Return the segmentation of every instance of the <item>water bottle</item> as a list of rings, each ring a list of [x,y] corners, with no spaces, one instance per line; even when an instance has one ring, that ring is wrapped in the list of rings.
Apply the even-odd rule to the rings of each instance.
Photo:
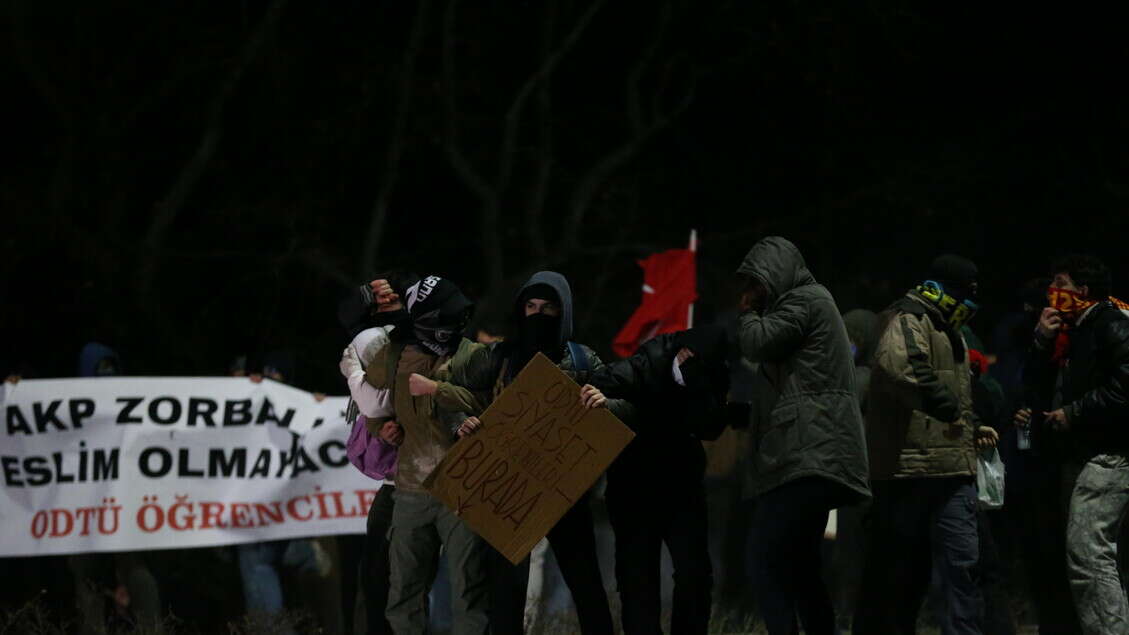
[[[1017,448],[1022,451],[1025,451],[1031,449],[1031,425],[1029,421],[1026,425],[1018,428],[1017,433]]]

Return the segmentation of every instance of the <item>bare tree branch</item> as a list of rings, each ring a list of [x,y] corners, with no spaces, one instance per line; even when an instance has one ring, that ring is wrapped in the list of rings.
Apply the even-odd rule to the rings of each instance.
[[[206,171],[222,136],[224,108],[249,66],[257,58],[270,34],[275,30],[287,0],[275,0],[248,39],[234,66],[210,103],[204,125],[204,131],[192,155],[181,169],[175,181],[162,201],[155,206],[153,217],[142,244],[143,250],[138,282],[139,297],[145,295],[155,275],[160,257],[160,249],[173,223],[183,208],[191,193]]]
[[[551,89],[551,76],[547,75],[539,84],[537,95],[537,122],[536,165],[525,216],[526,220],[526,235],[534,262],[544,262],[547,258],[547,250],[541,222],[545,209],[553,167],[553,140]],[[542,57],[547,58],[550,54],[559,4],[554,0],[545,3],[545,11],[542,23]]]
[[[480,243],[488,286],[492,287],[501,283],[504,276],[504,263],[499,233],[500,229],[500,193],[472,166],[461,149],[458,139],[457,111],[455,98],[454,67],[455,23],[458,1],[451,0],[444,13],[442,35],[442,67],[444,102],[444,153],[455,173],[481,202]]]
[[[665,3],[658,17],[653,37],[643,49],[626,81],[626,99],[630,132],[629,137],[619,145],[611,149],[595,162],[579,180],[571,196],[556,258],[561,261],[576,249],[579,241],[579,235],[592,202],[608,178],[631,160],[651,137],[665,128],[676,118],[689,107],[694,95],[692,87],[667,113],[657,113],[646,118],[643,113],[641,94],[642,79],[651,65],[671,18],[671,3]]]
[[[418,0],[416,13],[406,47],[397,85],[397,99],[391,126],[391,131],[385,156],[381,181],[362,249],[360,273],[365,276],[372,272],[382,243],[389,210],[390,198],[399,178],[409,111],[411,106],[416,62],[421,49],[430,0]]]
[[[41,53],[32,49],[33,38],[28,37],[26,31],[28,27],[27,10],[24,4],[35,4],[17,0],[11,3],[13,17],[11,30],[15,45],[16,56],[22,69],[47,105],[56,115],[66,130],[74,125],[76,117],[72,101],[72,95],[67,94],[63,86],[75,81],[74,73],[69,77],[58,77],[53,80],[51,72],[38,63]]]
[[[574,46],[604,3],[604,0],[598,0],[590,5],[577,21],[558,47],[550,54],[544,58],[542,64],[523,84],[511,102],[504,119],[505,124],[499,156],[500,161],[496,187],[498,191],[505,191],[512,175],[518,129],[526,103],[540,83],[547,80],[560,62]]]

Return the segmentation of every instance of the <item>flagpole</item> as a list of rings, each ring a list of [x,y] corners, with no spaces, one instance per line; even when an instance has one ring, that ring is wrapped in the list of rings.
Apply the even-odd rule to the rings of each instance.
[[[697,247],[697,238],[696,229],[691,229],[689,240],[689,250],[694,253],[696,253]],[[694,312],[694,303],[690,303],[688,308],[687,329],[693,328]],[[695,287],[696,285],[696,274],[695,276]],[[695,271],[696,269],[696,261],[695,263]]]

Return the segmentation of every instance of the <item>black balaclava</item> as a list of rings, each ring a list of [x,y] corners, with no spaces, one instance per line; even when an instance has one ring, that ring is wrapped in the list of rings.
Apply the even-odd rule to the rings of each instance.
[[[727,331],[723,325],[707,325],[680,332],[675,335],[676,351],[684,347],[694,352],[694,356],[687,359],[680,365],[679,370],[688,389],[704,391],[711,390],[723,394],[728,391],[730,373],[728,364],[731,348]]]
[[[520,371],[537,352],[541,352],[556,364],[562,361],[564,344],[561,340],[561,316],[552,316],[542,313],[525,316],[524,309],[526,302],[532,299],[548,300],[561,307],[561,299],[556,291],[548,284],[535,284],[526,288],[520,295],[517,302],[515,318],[518,324],[516,342],[515,372]]]
[[[450,281],[436,276],[428,276],[406,290],[404,304],[411,320],[412,334],[416,342],[437,355],[449,354],[456,350],[460,342],[462,332],[473,314],[474,304],[463,295],[456,285]]]

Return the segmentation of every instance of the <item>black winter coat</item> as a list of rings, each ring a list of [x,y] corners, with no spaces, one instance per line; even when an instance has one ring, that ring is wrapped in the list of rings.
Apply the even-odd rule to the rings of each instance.
[[[678,385],[673,378],[672,369],[675,356],[684,343],[684,335],[690,331],[657,336],[642,345],[633,357],[606,364],[588,375],[586,381],[597,387],[609,398],[622,399],[635,407],[634,418],[627,422],[638,435],[609,468],[609,495],[656,491],[656,484],[673,480],[700,481],[705,471],[705,454],[700,441],[716,439],[726,422],[725,400],[728,389],[728,371],[714,372],[724,368],[723,361],[709,354],[712,361],[694,360],[706,366],[693,369],[703,381],[695,381],[688,372],[684,375],[689,386]]]

